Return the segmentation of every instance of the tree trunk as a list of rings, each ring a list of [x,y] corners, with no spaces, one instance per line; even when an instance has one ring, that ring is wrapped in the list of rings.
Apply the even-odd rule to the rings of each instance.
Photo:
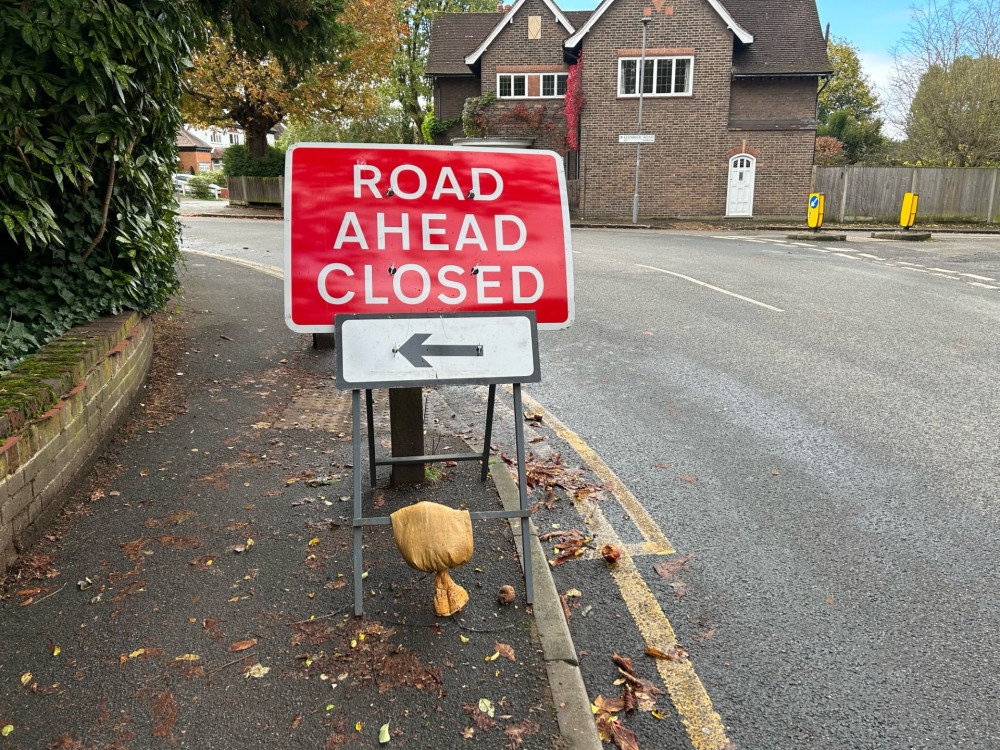
[[[251,123],[245,128],[247,149],[252,156],[260,158],[266,156],[268,147],[267,138],[267,134],[274,123]]]

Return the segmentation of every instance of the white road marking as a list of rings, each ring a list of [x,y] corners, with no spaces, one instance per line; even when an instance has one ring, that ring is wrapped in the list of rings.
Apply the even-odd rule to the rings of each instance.
[[[988,277],[981,276],[974,274],[967,273],[963,273],[959,275],[971,278],[981,281],[995,281],[995,279]]]
[[[931,272],[931,274],[939,277],[946,278],[952,280],[962,280],[957,277],[953,275],[948,275],[947,273],[943,273]]]
[[[864,257],[875,260],[882,261],[885,259],[883,258],[865,253],[860,253],[860,252],[856,254],[859,256]]]
[[[721,293],[734,297],[779,313],[784,311],[781,309],[736,293],[711,285],[707,283],[675,272],[655,267],[639,264],[635,264],[639,267],[674,276],[702,286]]]
[[[735,236],[712,236],[712,238],[719,239],[733,240],[737,240],[744,239],[743,237]]]
[[[1000,287],[982,283],[980,282],[968,282],[969,285],[983,288],[988,289],[1000,289]]]
[[[909,266],[922,268],[925,267],[921,264],[912,263],[903,261],[897,261],[898,265],[903,266]]]
[[[828,252],[832,252],[837,253],[835,252],[850,251],[855,251],[850,248],[832,248],[828,247],[823,249]]]
[[[908,270],[916,272],[925,273],[929,273],[926,269],[920,268],[912,267],[912,264],[907,266],[899,266],[904,270]]]
[[[841,257],[852,259],[857,259],[856,256],[849,255],[841,252],[832,253]]]
[[[760,244],[767,243],[765,242],[767,241],[763,240],[748,238],[744,238],[746,242],[758,243],[762,243]]]
[[[957,273],[948,269],[932,267],[928,267],[928,270],[941,273],[952,274]]]

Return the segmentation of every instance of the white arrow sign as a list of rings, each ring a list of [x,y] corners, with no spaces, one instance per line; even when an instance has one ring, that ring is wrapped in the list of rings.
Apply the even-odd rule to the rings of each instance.
[[[540,380],[536,322],[533,312],[496,312],[490,313],[337,315],[335,324],[337,359],[337,386],[343,389],[432,385],[442,383],[513,383],[536,382]]]

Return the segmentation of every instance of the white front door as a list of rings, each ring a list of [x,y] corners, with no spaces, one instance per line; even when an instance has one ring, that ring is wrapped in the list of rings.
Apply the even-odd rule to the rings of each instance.
[[[747,154],[740,154],[730,158],[729,169],[726,216],[752,216],[753,209],[755,158]]]

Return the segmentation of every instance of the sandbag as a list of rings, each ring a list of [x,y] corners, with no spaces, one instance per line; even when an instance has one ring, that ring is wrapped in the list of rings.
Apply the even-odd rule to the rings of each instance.
[[[434,600],[435,611],[438,616],[449,616],[460,610],[467,602],[469,597],[467,591],[451,579],[448,569],[464,566],[471,558],[473,553],[473,535],[469,511],[455,510],[440,504],[425,501],[400,509],[390,515],[395,542],[403,557],[410,566],[425,572],[436,572]]]
[[[440,504],[424,501],[406,507],[392,513],[390,517],[395,541],[403,557],[410,566],[425,572],[445,571],[463,566],[471,559],[473,552],[473,535],[470,515],[468,511],[452,509]]]

